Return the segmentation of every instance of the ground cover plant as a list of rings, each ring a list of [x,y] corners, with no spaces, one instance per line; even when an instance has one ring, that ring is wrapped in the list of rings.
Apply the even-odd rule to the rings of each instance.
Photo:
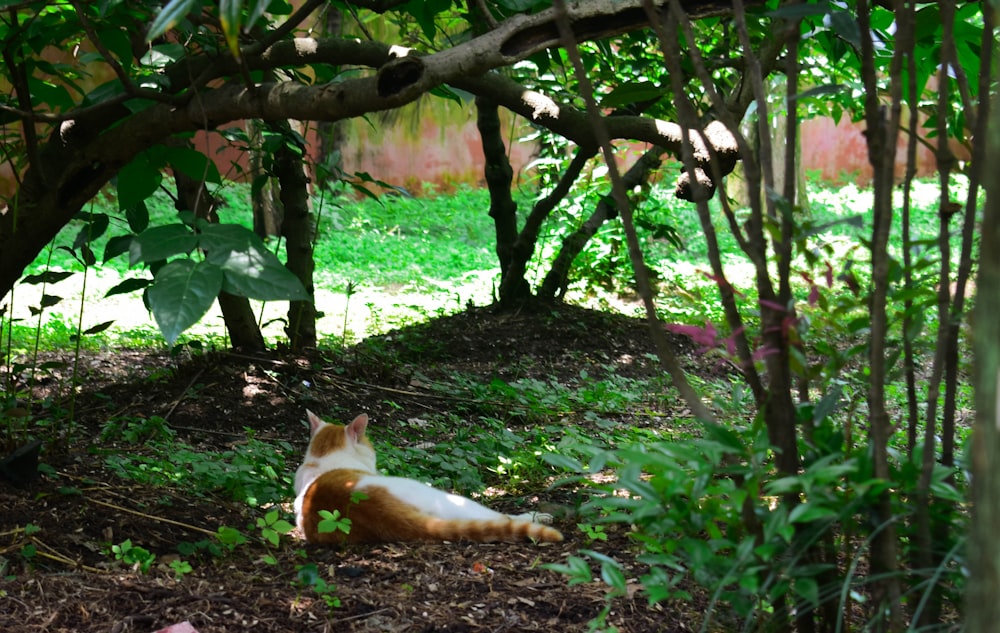
[[[17,338],[8,324],[3,413],[7,480],[40,488],[9,530],[17,608],[45,563],[97,575],[106,556],[114,573],[190,588],[188,577],[203,574],[199,590],[172,597],[184,602],[207,592],[228,557],[251,556],[239,589],[279,578],[276,610],[237,612],[238,627],[298,615],[302,627],[332,625],[337,607],[370,605],[339,623],[412,625],[417,606],[385,605],[386,586],[434,604],[436,623],[458,606],[455,626],[581,626],[592,630],[652,626],[665,609],[694,605],[700,630],[888,630],[957,628],[964,618],[988,631],[995,603],[996,289],[1000,283],[994,183],[985,177],[995,17],[985,4],[594,2],[358,3],[359,11],[309,0],[299,8],[273,3],[18,4],[0,23],[9,39],[2,68],[16,98],[0,108],[20,125],[2,139],[18,182],[7,212],[0,214],[0,288],[7,293],[60,229],[77,220],[70,242],[49,248],[44,268],[26,284],[41,287],[28,305],[40,319],[58,300],[46,291],[71,273],[50,268],[52,253],[67,253],[80,267],[84,292],[62,330],[72,333],[70,354],[46,358],[37,320],[34,338]],[[343,569],[344,581],[379,569],[378,580],[342,600],[334,571],[287,536],[288,442],[283,431],[249,424],[277,407],[325,405],[328,414],[352,414],[374,402],[392,419],[384,447],[389,465],[499,503],[552,503],[565,531],[578,530],[574,549],[501,550],[529,560],[500,603],[429,601],[426,592],[463,596],[459,584],[428,576],[394,586],[413,561],[388,552]],[[488,309],[449,286],[455,306],[467,307],[426,327],[387,328],[388,319],[365,330],[386,333],[358,341],[350,316],[364,282],[348,279],[340,292],[339,340],[322,346],[316,253],[338,241],[324,216],[361,235],[361,249],[328,255],[350,260],[375,241],[374,264],[427,278],[423,260],[453,271],[463,258],[441,257],[461,247],[471,262],[488,252],[470,240],[481,225],[443,212],[445,249],[422,248],[435,234],[338,206],[337,188],[401,192],[375,175],[340,172],[334,148],[307,171],[307,133],[294,120],[336,120],[394,108],[426,94],[452,99],[473,95],[489,197],[486,211],[499,279],[493,276]],[[165,370],[126,380],[127,392],[97,386],[101,364],[128,371],[86,351],[82,339],[107,334],[115,323],[90,319],[85,288],[98,277],[94,242],[107,234],[106,258],[126,257],[139,275],[114,288],[124,294],[140,291],[171,354]],[[826,219],[812,210],[796,159],[799,116],[842,115],[864,122],[871,195],[853,196]],[[217,163],[193,148],[188,134],[207,129],[251,157],[252,222],[222,222]],[[530,119],[540,151],[534,182],[517,198],[499,107]],[[94,505],[174,531],[160,541],[81,514],[68,556],[49,536],[66,509]],[[610,303],[640,305],[649,338],[644,347],[621,335],[642,322],[568,307],[569,292]],[[82,44],[86,57],[115,77],[109,90],[80,84],[85,57],[40,64],[35,55],[46,45]],[[936,205],[919,203],[917,145],[934,148]],[[217,301],[225,339],[181,338]],[[419,52],[374,41],[365,24],[385,12],[401,41],[416,43]],[[492,597],[498,579],[489,560],[459,561]],[[650,182],[676,176],[674,197],[687,203],[666,214]],[[514,590],[558,579],[565,592],[545,604]],[[620,166],[612,139],[645,140],[643,155]],[[147,199],[168,190],[177,213],[153,220]],[[700,262],[689,268],[665,266],[692,237]],[[167,403],[148,406],[153,386],[181,374]],[[321,529],[350,531],[349,516],[324,515]],[[329,184],[309,204],[309,173]],[[144,41],[120,37],[137,24],[148,24]],[[91,202],[109,184],[110,213]],[[563,608],[590,590],[598,595],[579,609]],[[31,480],[43,448],[45,481]],[[263,338],[263,325],[278,325],[276,344]],[[280,302],[276,316],[250,302]],[[365,38],[341,30],[348,16]],[[967,418],[977,416],[970,449]]]
[[[90,490],[80,481],[113,481],[142,502],[124,507],[118,494],[88,501],[99,512],[112,503],[124,524],[106,534],[88,533],[67,543],[29,509],[3,531],[13,537],[7,552],[9,593],[39,570],[75,565],[134,574],[130,582],[169,584],[177,598],[216,569],[249,564],[296,570],[295,579],[273,589],[294,592],[308,613],[368,619],[355,594],[305,554],[292,537],[287,506],[291,471],[306,440],[298,408],[321,408],[344,417],[361,408],[378,410],[387,423],[378,445],[382,469],[467,494],[480,495],[515,512],[538,502],[557,515],[573,546],[535,562],[565,576],[573,588],[585,587],[585,613],[574,626],[615,626],[622,630],[656,630],[663,611],[640,606],[648,599],[682,619],[690,616],[682,605],[706,605],[706,629],[746,626],[760,618],[758,594],[794,591],[798,599],[814,601],[845,588],[851,601],[865,595],[862,576],[832,588],[816,580],[817,568],[800,565],[793,548],[783,577],[761,575],[760,559],[733,538],[745,517],[732,477],[753,478],[766,459],[768,443],[759,423],[745,416],[747,395],[722,378],[733,369],[713,345],[681,333],[675,339],[699,385],[726,419],[726,429],[696,424],[656,367],[641,321],[563,307],[546,316],[492,316],[486,308],[462,309],[420,325],[378,333],[349,349],[336,344],[324,356],[293,365],[264,358],[254,362],[198,347],[143,349],[120,362],[93,344],[86,350],[78,384],[89,385],[70,434],[79,445],[49,473],[64,503],[86,506]],[[770,496],[800,490],[814,501],[766,526],[769,552],[785,551],[789,522],[845,520],[863,507],[867,467],[832,418],[814,433],[816,465],[794,480],[759,481]],[[704,327],[709,290],[697,269],[699,246],[663,244],[650,235],[649,266],[690,272],[662,283],[661,293],[689,309],[662,308],[676,326]],[[822,240],[856,241],[855,225],[837,221],[857,191],[819,186],[813,192],[826,203],[814,206],[815,222],[830,225]],[[226,514],[188,521],[175,532],[159,533],[161,518],[188,517],[177,505],[223,504]],[[53,425],[64,413],[60,383],[68,379],[69,366],[53,364],[44,378]],[[371,244],[371,227],[387,209],[373,201],[355,202],[374,218],[366,225],[338,230],[340,240]],[[424,222],[437,222],[436,204],[452,207],[478,194],[464,191],[457,196],[422,199]],[[446,262],[413,258],[446,283],[469,273]],[[149,354],[160,367],[148,367],[141,386],[113,384]],[[855,566],[859,555],[847,533],[833,545]],[[957,549],[934,580],[954,582]],[[934,483],[939,494],[958,499],[944,470]],[[602,280],[579,280],[580,298],[600,292]],[[59,341],[46,329],[70,329],[56,319],[43,322],[41,341]],[[620,618],[624,603],[647,614],[631,622]],[[41,359],[66,358],[57,347],[40,347]],[[747,458],[742,471],[725,464],[734,455]],[[905,387],[898,382],[896,407],[905,409]],[[817,311],[814,328],[835,327]],[[898,477],[913,477],[912,467],[901,461]],[[122,394],[132,391],[147,394],[123,404]],[[595,348],[593,332],[602,332],[603,348]],[[915,207],[931,217],[932,201]],[[705,294],[694,302],[690,296],[700,284]],[[491,550],[491,568],[505,556]],[[109,608],[106,617],[131,617]],[[340,561],[333,568],[349,568],[356,563]],[[93,471],[77,470],[94,459]],[[566,583],[554,574],[546,583]]]

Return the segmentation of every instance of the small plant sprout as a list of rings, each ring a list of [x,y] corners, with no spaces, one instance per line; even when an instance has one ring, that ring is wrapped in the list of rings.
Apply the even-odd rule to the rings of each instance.
[[[178,581],[182,580],[184,576],[192,572],[193,569],[189,562],[180,559],[176,559],[169,562],[169,567],[174,574],[175,579]]]
[[[298,567],[296,578],[296,584],[302,587],[311,587],[323,600],[329,608],[336,608],[341,606],[341,600],[335,595],[336,587],[332,584],[327,582],[320,574],[318,567],[315,563],[308,563]]]
[[[273,510],[266,513],[264,517],[261,517],[256,520],[256,524],[265,540],[273,546],[277,548],[281,535],[286,535],[294,529],[293,525],[285,519],[280,518],[278,510]]]
[[[588,523],[578,523],[577,526],[584,534],[588,542],[601,541],[607,541],[608,536],[605,530],[604,526]]]
[[[332,512],[325,510],[319,511],[321,518],[317,528],[319,533],[331,533],[339,531],[345,534],[349,533],[351,523],[350,519],[341,516],[339,510],[333,510]]]
[[[148,572],[155,561],[156,556],[148,550],[142,547],[133,545],[130,539],[127,539],[120,544],[111,546],[111,551],[115,558],[123,563],[144,574]]]

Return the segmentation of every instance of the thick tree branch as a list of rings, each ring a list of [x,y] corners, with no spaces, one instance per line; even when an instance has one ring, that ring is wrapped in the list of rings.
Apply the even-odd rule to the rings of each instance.
[[[437,54],[422,55],[405,48],[376,43],[301,38],[277,42],[256,56],[250,47],[242,59],[250,71],[317,64],[352,65],[378,69],[372,74],[333,84],[308,86],[292,82],[235,85],[241,70],[230,56],[201,56],[177,64],[163,74],[172,88],[172,103],[159,103],[136,113],[123,101],[113,100],[68,113],[68,118],[53,123],[47,141],[37,143],[37,157],[25,173],[18,197],[21,213],[0,214],[0,295],[7,292],[40,248],[51,239],[52,226],[61,226],[105,185],[112,176],[139,153],[175,134],[216,127],[240,119],[335,121],[402,106],[440,85],[450,84],[491,99],[584,146],[597,145],[584,113],[548,99],[490,71],[506,66],[559,43],[554,9],[506,20],[494,30]],[[646,26],[641,0],[582,0],[566,10],[576,41],[609,36]],[[639,117],[605,118],[610,137],[642,140],[677,152],[682,141],[681,130],[676,124]],[[681,3],[696,17],[731,11],[730,2],[687,0]],[[731,166],[738,158],[734,144],[723,138],[715,152]],[[694,144],[700,164],[707,164],[712,151]],[[374,10],[395,6],[390,2],[365,4]],[[28,114],[33,105],[21,102],[18,114]]]

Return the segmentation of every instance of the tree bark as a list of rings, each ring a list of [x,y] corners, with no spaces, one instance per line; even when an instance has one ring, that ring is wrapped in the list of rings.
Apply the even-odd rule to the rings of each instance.
[[[501,271],[501,287],[507,286],[509,300],[526,299],[531,293],[526,283],[512,284],[506,279],[513,257],[513,248],[518,235],[517,220],[517,206],[511,195],[511,187],[513,180],[513,170],[507,157],[507,151],[502,138],[498,107],[496,103],[486,98],[479,97],[475,100],[477,112],[477,127],[480,133],[485,160],[485,178],[490,196],[489,216],[493,219],[495,231],[495,247]]]
[[[903,51],[897,48],[892,61],[891,74],[891,93],[888,113],[879,98],[874,65],[875,52],[870,27],[870,4],[862,0],[858,9],[858,24],[862,34],[861,47],[862,76],[866,90],[865,105],[866,136],[870,163],[873,168],[873,230],[871,248],[873,289],[870,303],[871,337],[869,353],[870,370],[868,387],[869,413],[868,418],[874,477],[887,482],[891,480],[888,456],[888,446],[892,425],[886,405],[888,315],[886,305],[888,295],[890,258],[887,250],[891,224],[894,177],[894,151],[898,134],[901,108],[901,89],[900,70]],[[898,631],[902,629],[901,590],[898,574],[898,546],[891,501],[887,490],[880,494],[872,510],[873,532],[870,559],[871,575],[878,580],[872,582],[874,615],[878,630]],[[910,28],[904,21],[902,28]]]
[[[974,311],[973,340],[975,359],[973,366],[976,413],[972,437],[970,457],[972,473],[972,521],[968,546],[970,577],[966,593],[966,625],[968,633],[992,633],[1000,620],[1000,543],[995,530],[1000,523],[1000,391],[1000,299],[1000,178],[987,178],[985,184],[987,195],[982,224],[976,306]],[[996,97],[981,93],[980,117],[989,119],[989,131],[987,137],[987,164],[996,165],[1000,159],[1000,108]],[[986,18],[987,32],[992,33],[992,19]]]
[[[606,221],[618,215],[615,204],[610,194],[601,198],[591,216],[575,231],[564,239],[559,252],[538,289],[538,295],[541,299],[549,301],[562,296],[566,288],[568,275],[574,261],[586,244]],[[655,146],[638,158],[622,177],[622,185],[627,191],[647,181],[651,172],[659,167],[664,149]]]
[[[282,234],[284,238],[287,256],[286,267],[299,278],[310,297],[308,301],[290,301],[286,332],[291,350],[298,351],[316,346],[316,329],[315,288],[313,278],[315,265],[313,257],[314,251],[315,223],[310,206],[308,182],[302,158],[304,147],[294,148],[289,145],[295,142],[288,122],[279,127],[285,134],[285,141],[274,155],[274,165],[283,211]]]
[[[518,112],[582,145],[597,146],[591,127],[582,112],[520,87],[489,71],[515,63],[558,43],[553,9],[508,20],[481,36],[441,52],[425,56],[385,44],[344,39],[317,40],[305,38],[277,41],[277,36],[246,46],[240,65],[230,56],[191,55],[163,71],[169,91],[161,94],[162,101],[136,112],[116,100],[68,111],[65,115],[42,116],[39,128],[50,124],[49,137],[32,148],[22,184],[7,213],[0,213],[0,297],[6,294],[38,253],[88,200],[92,199],[116,172],[142,151],[177,134],[206,129],[241,119],[331,121],[397,108],[444,83],[468,90]],[[644,27],[647,20],[640,0],[603,1],[589,0],[576,3],[569,13],[578,40],[604,37]],[[245,76],[246,72],[311,64],[357,65],[379,69],[374,75],[327,84],[306,86],[293,81],[255,84],[219,80]],[[612,138],[628,137],[676,149],[682,141],[678,125],[642,117],[614,117],[607,126]],[[683,4],[694,17],[729,12],[731,3],[691,0]],[[734,147],[718,147],[716,151],[734,164],[739,157]]]

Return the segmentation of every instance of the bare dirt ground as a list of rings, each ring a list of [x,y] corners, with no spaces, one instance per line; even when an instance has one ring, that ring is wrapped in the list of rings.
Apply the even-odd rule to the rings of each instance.
[[[251,357],[222,351],[182,357],[131,351],[87,353],[81,361],[85,377],[75,404],[79,425],[67,450],[44,451],[41,461],[53,470],[22,488],[0,481],[0,632],[150,632],[186,620],[202,633],[242,631],[584,631],[606,602],[602,583],[569,586],[564,576],[542,568],[587,547],[613,554],[635,547],[623,530],[610,527],[608,541],[588,543],[574,524],[572,490],[540,490],[529,500],[505,497],[488,503],[504,511],[504,503],[562,507],[555,524],[568,538],[561,544],[404,544],[336,549],[307,547],[293,535],[271,549],[259,538],[222,556],[199,554],[184,557],[194,569],[179,580],[167,565],[178,557],[177,544],[211,539],[221,525],[253,534],[261,509],[177,488],[141,485],[114,475],[105,460],[115,447],[97,437],[106,420],[128,416],[165,417],[180,441],[210,450],[240,449],[250,428],[258,440],[290,443],[289,472],[297,466],[308,439],[303,420],[306,407],[332,420],[367,411],[375,423],[389,428],[398,421],[447,410],[454,404],[421,387],[413,368],[432,378],[457,369],[489,379],[531,375],[539,378],[579,376],[581,370],[639,376],[655,374],[649,334],[643,321],[566,306],[542,314],[500,315],[482,307],[379,338],[378,342],[341,355]],[[641,593],[615,599],[608,622],[623,632],[696,631],[705,602],[649,605]],[[127,539],[157,555],[157,562],[146,574],[115,560],[108,548]],[[302,550],[333,589],[324,594],[297,582]],[[676,341],[688,368],[705,374],[689,343]],[[66,379],[55,375],[37,386],[59,399]],[[649,419],[621,411],[620,422],[649,424]],[[626,569],[634,589],[642,569]],[[660,421],[685,414],[679,404]]]

